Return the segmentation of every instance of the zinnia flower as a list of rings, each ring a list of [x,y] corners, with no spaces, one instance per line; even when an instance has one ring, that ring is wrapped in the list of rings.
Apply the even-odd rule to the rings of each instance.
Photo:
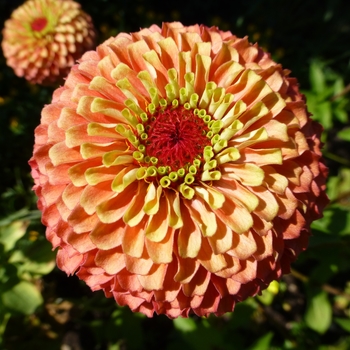
[[[114,297],[117,303],[151,316],[155,313],[172,317],[186,317],[193,312],[199,316],[218,315],[233,310],[236,303],[258,293],[289,270],[291,263],[307,245],[311,222],[320,217],[327,200],[325,193],[326,167],[322,164],[319,139],[321,127],[310,119],[296,80],[259,47],[220,29],[196,25],[187,27],[179,23],[164,23],[161,29],[156,25],[132,34],[122,33],[99,46],[96,51],[88,51],[72,69],[63,87],[55,91],[52,103],[43,109],[41,123],[36,130],[34,154],[30,162],[43,222],[47,227],[47,237],[58,250],[57,265],[68,274],[76,274],[94,290],[103,290],[107,297]]]
[[[55,82],[60,78],[67,75],[70,69],[86,50],[92,49],[94,45],[95,34],[91,18],[81,10],[80,4],[70,0],[29,0],[13,12],[11,18],[5,22],[3,33],[2,49],[8,65],[13,68],[16,75],[24,78],[33,83],[45,84]]]

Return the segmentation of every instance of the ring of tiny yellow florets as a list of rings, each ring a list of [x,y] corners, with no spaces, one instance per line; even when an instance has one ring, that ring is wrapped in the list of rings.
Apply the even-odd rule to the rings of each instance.
[[[174,187],[186,198],[191,199],[194,195],[194,190],[190,187],[201,181],[210,181],[219,180],[221,176],[217,161],[213,157],[227,146],[227,140],[221,139],[219,133],[223,126],[223,122],[219,120],[215,120],[208,114],[206,110],[197,108],[198,95],[194,93],[187,102],[182,105],[179,100],[175,98],[170,101],[164,99],[160,99],[157,107],[154,103],[150,103],[147,107],[146,112],[141,110],[132,100],[128,99],[125,103],[127,107],[122,112],[123,116],[133,124],[134,128],[128,128],[121,124],[117,124],[116,131],[126,137],[128,145],[133,152],[133,158],[140,166],[135,176],[139,180],[143,179],[148,182],[157,181],[164,188]],[[150,119],[152,119],[154,115],[167,109],[173,110],[182,106],[185,110],[192,112],[196,116],[202,120],[205,126],[203,130],[208,141],[207,145],[203,149],[194,159],[178,169],[174,170],[168,165],[160,165],[157,157],[147,155],[147,149],[148,131]]]

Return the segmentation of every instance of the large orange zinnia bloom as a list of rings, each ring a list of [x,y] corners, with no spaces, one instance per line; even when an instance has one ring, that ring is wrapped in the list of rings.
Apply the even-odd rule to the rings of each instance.
[[[219,315],[234,309],[235,303],[258,293],[289,270],[291,263],[307,245],[311,222],[319,217],[327,199],[325,192],[326,169],[321,159],[319,135],[322,128],[310,119],[295,79],[259,47],[220,29],[196,25],[187,28],[180,23],[166,23],[160,28],[156,25],[132,34],[122,33],[99,46],[96,51],[87,52],[71,71],[64,86],[55,91],[52,103],[43,109],[41,123],[36,130],[34,154],[30,162],[43,222],[47,227],[47,237],[58,250],[57,265],[68,274],[75,273],[94,290],[102,289],[108,297],[114,297],[117,303],[151,316],[156,312],[170,317],[187,316],[192,312],[200,316],[212,313]]]
[[[80,4],[70,0],[28,0],[13,12],[10,19],[6,21],[3,33],[2,49],[8,65],[13,68],[16,75],[24,78],[32,83],[47,84],[55,82],[67,74],[76,61],[84,52],[93,48],[95,39],[95,33],[90,16],[81,10]]]

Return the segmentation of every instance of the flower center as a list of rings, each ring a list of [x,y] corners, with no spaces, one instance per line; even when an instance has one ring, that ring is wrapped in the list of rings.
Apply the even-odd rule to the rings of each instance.
[[[224,124],[221,120],[213,120],[205,109],[199,109],[187,102],[181,105],[178,99],[174,99],[169,102],[162,98],[156,103],[150,103],[144,111],[137,106],[134,101],[129,99],[124,103],[127,107],[121,113],[132,125],[117,124],[115,131],[126,138],[127,146],[132,152],[132,157],[140,166],[134,174],[137,180],[143,179],[148,182],[156,181],[164,188],[170,187],[176,189],[187,199],[193,198],[195,191],[191,186],[202,181],[214,181],[222,178],[218,165],[225,162],[239,158],[239,152],[233,147],[227,148],[227,140],[221,139],[219,134]],[[106,158],[104,165],[111,165]],[[122,155],[120,161],[123,162]]]
[[[160,110],[151,117],[145,126],[148,136],[146,143],[146,153],[151,157],[156,157],[160,166],[169,166],[174,172],[188,164],[192,163],[195,158],[202,155],[204,147],[210,144],[210,140],[206,135],[209,130],[207,125],[204,121],[194,114],[192,109],[187,110],[182,106],[176,109],[168,107],[164,110]]]
[[[46,18],[42,17],[44,18],[38,18],[34,20],[31,24],[31,27],[33,31],[35,31],[39,32],[43,30],[46,26],[48,22]]]

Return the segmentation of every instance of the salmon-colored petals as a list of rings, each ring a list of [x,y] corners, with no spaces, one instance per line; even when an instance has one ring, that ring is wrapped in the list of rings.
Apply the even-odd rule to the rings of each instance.
[[[100,222],[91,230],[90,235],[91,241],[95,244],[97,248],[104,250],[108,250],[116,247],[121,245],[124,236],[125,228],[124,223],[120,220],[110,224],[105,224]]]
[[[130,273],[126,270],[122,270],[116,277],[117,281],[116,282],[119,286],[122,291],[124,290],[124,293],[128,292],[135,293],[135,292],[140,293],[142,292],[143,288],[138,279],[136,275]],[[114,288],[116,291],[116,286]]]
[[[67,219],[70,225],[72,225],[77,233],[87,232],[92,230],[99,221],[97,215],[95,214],[91,215],[87,214],[85,210],[81,207],[77,206],[71,213]]]
[[[154,263],[161,264],[165,264],[170,263],[173,259],[173,255],[172,257],[173,252],[174,230],[169,227],[165,236],[163,240],[159,242],[154,242],[146,238],[145,240],[145,244],[148,253],[151,259]]]
[[[233,234],[232,249],[227,253],[235,257],[236,257],[243,261],[247,259],[255,253],[257,249],[257,245],[255,240],[251,232],[249,231],[241,235]]]
[[[119,194],[113,198],[101,203],[96,207],[96,211],[97,215],[101,221],[101,222],[106,223],[112,223],[118,221],[123,216],[131,201],[134,195],[135,186],[131,185],[130,191],[125,191]]]
[[[108,282],[112,280],[113,277],[106,274],[105,274],[103,269],[101,268],[89,268],[81,267],[77,273],[77,275],[80,279],[84,280],[89,287],[94,291],[99,290],[101,285],[103,285]]]
[[[159,265],[153,265],[151,269],[147,275],[141,276],[143,275],[138,275],[138,279],[140,282],[143,288],[147,291],[161,290],[163,287],[164,279],[166,274],[167,266],[166,264],[161,264]]]
[[[75,272],[80,266],[84,258],[82,254],[76,253],[75,255],[69,254],[66,249],[59,249],[57,253],[56,259],[57,265],[58,267],[69,275],[75,273]]]
[[[321,155],[321,127],[310,119],[296,80],[257,45],[214,27],[209,28],[202,25],[185,26],[178,22],[149,27],[132,34],[122,33],[83,55],[70,72],[64,85],[54,92],[52,102],[43,108],[41,123],[36,129],[33,156],[29,162],[35,184],[33,189],[38,197],[38,207],[42,212],[42,221],[47,227],[46,236],[54,248],[58,248],[57,266],[69,274],[76,273],[93,290],[103,290],[107,297],[113,297],[118,304],[152,317],[156,314],[166,314],[168,318],[217,315],[232,311],[237,303],[257,294],[290,270],[290,265],[307,246],[311,222],[321,217],[328,200],[325,191],[326,168]]]
[[[65,188],[63,192],[62,193],[62,200],[67,207],[72,211],[79,202],[80,197],[83,190],[84,189],[80,187],[76,187],[71,183],[69,183]]]
[[[148,254],[143,254],[143,256],[137,258],[129,256],[130,255],[125,254],[125,262],[126,268],[130,273],[143,275],[147,275],[153,265],[153,261],[146,255]]]
[[[305,225],[305,220],[299,210],[295,210],[295,211],[292,217],[287,221],[282,220],[278,220],[276,223],[276,229],[283,232],[283,238],[287,240],[291,239],[295,239],[299,237],[301,230]]]
[[[145,234],[147,239],[153,242],[158,242],[162,241],[165,237],[167,233],[169,227],[169,223],[168,206],[165,198],[162,198],[159,204],[159,210],[155,214],[150,216],[147,226]]]
[[[217,233],[210,237],[208,237],[208,242],[214,254],[222,254],[227,252],[232,246],[232,234],[233,236],[232,230],[228,227],[220,220],[218,220],[218,228]]]
[[[240,270],[240,259],[236,257],[227,254],[224,255],[226,263],[226,267],[218,272],[215,273],[215,276],[221,277],[225,279],[228,278],[230,278]]]
[[[110,275],[115,275],[125,267],[124,255],[120,247],[117,247],[110,251],[100,250],[97,253],[95,259],[96,265],[100,267]]]
[[[157,301],[164,302],[171,302],[175,300],[181,288],[181,284],[176,281],[173,277],[175,272],[176,272],[176,265],[177,264],[173,263],[167,266],[167,288],[163,288],[162,290],[156,291],[154,293],[156,302]]]
[[[73,248],[74,248],[80,253],[85,253],[93,250],[97,247],[91,241],[89,232],[78,234],[72,232],[67,238],[67,243],[71,244]]]
[[[189,283],[183,284],[182,290],[186,296],[191,297],[195,295],[202,296],[205,294],[207,288],[210,281],[210,272],[207,271],[202,267],[198,269],[198,270],[194,277],[193,277]]]
[[[217,225],[215,215],[212,210],[209,209],[207,204],[200,198],[195,198],[189,206],[186,201],[185,204],[188,208],[191,215],[196,222],[201,231],[204,236],[210,236],[214,234],[217,228]]]
[[[247,209],[239,204],[236,203],[230,199],[226,199],[224,205],[219,209],[215,211],[216,215],[234,232],[239,234],[245,232],[250,229],[253,224],[253,221],[251,216]]]
[[[49,156],[54,166],[67,163],[75,163],[82,160],[80,153],[78,148],[68,148],[65,142],[60,142],[51,147],[49,152]]]
[[[241,270],[233,276],[232,277],[233,280],[242,284],[248,283],[250,281],[254,280],[256,276],[257,264],[256,260],[252,258],[250,258],[241,262]]]
[[[65,185],[52,185],[48,183],[46,183],[42,188],[41,193],[45,202],[46,206],[50,206],[55,203],[62,194],[62,193],[66,187]]]
[[[193,258],[197,257],[199,251],[201,246],[202,237],[201,232],[197,224],[193,221],[187,208],[182,207],[182,214],[184,225],[180,228],[177,241],[179,255],[183,258]]]
[[[137,225],[132,227],[128,226],[124,227],[124,233],[122,243],[122,247],[124,252],[129,255],[137,258],[141,256],[144,250],[145,236],[145,230],[146,218]]]
[[[190,282],[193,277],[196,273],[200,265],[198,261],[194,259],[184,259],[178,258],[178,269],[175,275],[174,276],[174,280],[180,282],[181,284],[185,284]]]

